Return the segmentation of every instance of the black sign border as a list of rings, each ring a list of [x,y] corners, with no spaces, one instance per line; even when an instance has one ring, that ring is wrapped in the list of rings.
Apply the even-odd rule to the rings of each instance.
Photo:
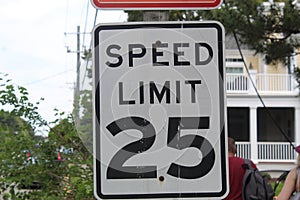
[[[225,96],[224,89],[224,35],[222,26],[217,22],[198,22],[194,23],[186,22],[162,23],[153,23],[131,23],[103,25],[98,26],[94,29],[93,34],[94,45],[93,48],[94,63],[93,65],[94,81],[93,85],[94,89],[95,115],[94,120],[94,147],[95,145],[94,154],[94,182],[95,196],[104,199],[134,199],[157,198],[206,198],[213,198],[222,197],[227,191],[227,180],[223,177],[222,181],[222,190],[219,192],[203,192],[197,193],[193,192],[185,193],[168,193],[146,194],[133,194],[107,195],[102,193],[101,188],[101,175],[100,148],[100,96],[99,63],[99,48],[100,40],[99,36],[100,31],[111,30],[145,29],[148,28],[179,29],[180,28],[214,28],[217,30],[217,34],[219,67],[219,73],[220,77],[219,81],[220,109],[220,124],[224,125],[220,134],[221,164],[221,175],[224,177],[228,177],[226,167],[227,160],[226,153],[227,151],[225,143],[226,134],[225,131],[226,124],[224,119],[225,115],[225,109],[224,100]]]

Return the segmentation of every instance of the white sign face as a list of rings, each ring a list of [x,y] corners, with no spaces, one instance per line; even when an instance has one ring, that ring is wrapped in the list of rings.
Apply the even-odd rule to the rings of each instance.
[[[94,95],[95,115],[94,120],[95,196],[102,199],[157,198],[214,198],[219,199],[225,196],[228,190],[227,155],[225,111],[224,72],[224,32],[222,26],[216,22],[183,22],[167,23],[129,23],[100,25],[94,29]]]

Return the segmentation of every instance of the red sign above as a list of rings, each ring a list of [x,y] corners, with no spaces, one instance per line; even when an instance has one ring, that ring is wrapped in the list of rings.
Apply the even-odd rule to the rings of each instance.
[[[96,8],[101,9],[190,9],[188,8],[195,9],[212,9],[218,7],[222,2],[222,0],[169,0],[165,1],[159,0],[92,0],[92,2]]]

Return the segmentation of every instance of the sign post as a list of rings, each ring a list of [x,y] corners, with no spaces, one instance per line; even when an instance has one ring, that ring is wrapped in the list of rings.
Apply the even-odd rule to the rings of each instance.
[[[94,51],[94,116],[95,194],[97,198],[105,199],[152,198],[211,198],[219,199],[225,196],[228,191],[228,187],[225,106],[224,71],[224,33],[223,28],[218,22],[191,22],[147,23],[105,24],[97,26],[93,31]]]
[[[187,1],[177,0],[170,0],[166,1],[156,0],[92,0],[92,4],[93,4],[95,8],[102,9],[163,9],[161,8],[168,9],[213,9],[221,5],[222,1],[223,0],[191,0]]]

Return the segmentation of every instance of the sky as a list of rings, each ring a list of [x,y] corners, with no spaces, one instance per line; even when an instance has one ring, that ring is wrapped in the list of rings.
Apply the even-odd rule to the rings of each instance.
[[[54,120],[54,109],[68,113],[72,111],[73,104],[74,86],[76,78],[76,37],[77,26],[80,26],[81,32],[80,37],[82,50],[85,47],[89,48],[91,40],[90,34],[94,25],[100,23],[122,22],[126,21],[126,14],[120,10],[98,10],[96,16],[96,10],[89,0],[56,0],[52,1],[28,0],[20,0],[8,1],[0,0],[0,72],[7,74],[14,84],[27,88],[31,102],[35,102],[42,98],[44,98],[39,107],[39,111],[43,118],[49,121]],[[67,46],[71,52],[67,54]]]

